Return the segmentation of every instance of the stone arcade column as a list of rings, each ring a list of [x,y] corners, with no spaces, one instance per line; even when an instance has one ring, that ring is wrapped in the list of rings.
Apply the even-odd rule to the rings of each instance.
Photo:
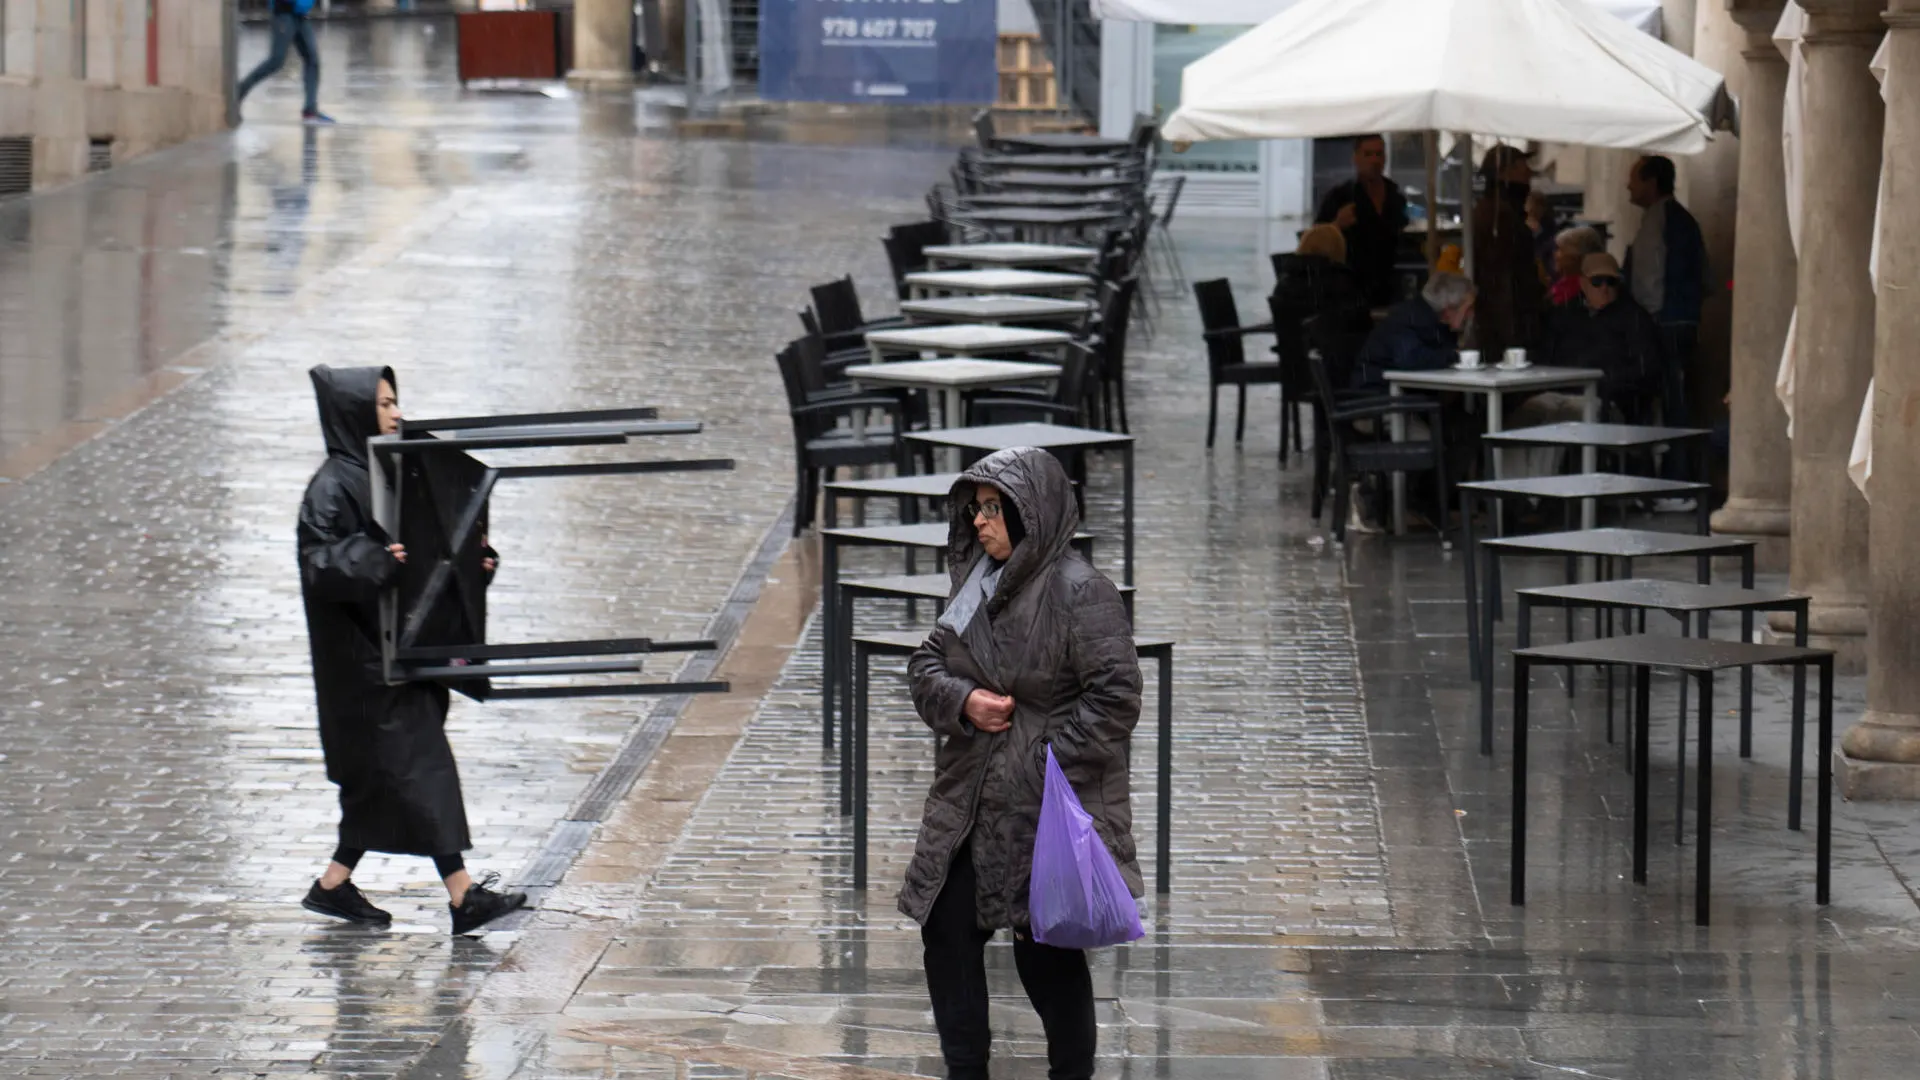
[[[1773,569],[1788,567],[1792,454],[1783,413],[1773,389],[1796,297],[1795,257],[1788,225],[1782,132],[1787,63],[1770,38],[1785,0],[1728,0],[1733,16],[1749,37],[1743,53],[1745,84],[1740,100],[1739,178],[1732,297],[1729,500],[1713,515],[1713,531],[1757,539],[1761,566]]]
[[[574,68],[567,75],[568,85],[578,90],[626,91],[633,86],[632,53],[634,38],[633,9],[632,0],[575,0],[573,20]]]
[[[1800,0],[1810,19],[1805,40],[1805,100],[1803,228],[1798,274],[1797,359],[1794,436],[1792,441],[1791,586],[1812,596],[1810,628],[1813,645],[1837,650],[1840,670],[1855,673],[1864,669],[1867,614],[1867,504],[1847,476],[1846,467],[1865,389],[1872,375],[1875,302],[1868,270],[1879,175],[1883,109],[1878,86],[1868,66],[1883,33],[1880,0]],[[1791,619],[1773,620],[1776,631],[1791,626]]]
[[[1870,479],[1869,614],[1867,645],[1867,711],[1860,723],[1843,735],[1839,763],[1840,790],[1849,799],[1920,799],[1920,412],[1920,286],[1920,78],[1920,0],[1894,0],[1885,20],[1891,34],[1884,148],[1882,243],[1878,277],[1883,296],[1905,298],[1905,302],[1881,304],[1877,313],[1873,408],[1874,470]]]

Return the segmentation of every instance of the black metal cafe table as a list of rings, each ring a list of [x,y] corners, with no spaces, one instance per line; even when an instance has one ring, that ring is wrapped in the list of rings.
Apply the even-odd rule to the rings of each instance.
[[[1703,496],[1710,486],[1703,483],[1593,472],[1458,483],[1464,545],[1468,556],[1463,562],[1469,616],[1469,661],[1474,673],[1480,670],[1478,627],[1471,622],[1475,603],[1478,554],[1475,529],[1476,511],[1485,506],[1496,507],[1506,500],[1527,499],[1558,502],[1562,509],[1563,528],[1572,529],[1571,512],[1576,505],[1581,506],[1583,522],[1593,517],[1585,508],[1606,503],[1624,503],[1637,499],[1691,495],[1701,499],[1697,533],[1708,533],[1708,517]]]
[[[843,755],[842,785],[851,778],[853,788],[854,844],[854,888],[861,891],[866,887],[868,834],[868,694],[870,658],[877,655],[906,656],[918,649],[927,636],[922,630],[856,636],[853,640],[854,673],[851,688],[854,706],[842,742],[854,749],[850,757]],[[1176,642],[1170,638],[1135,636],[1136,654],[1157,661],[1158,732],[1156,893],[1165,894],[1170,890],[1170,852],[1172,785],[1173,650]]]
[[[1786,611],[1795,616],[1794,645],[1806,647],[1810,599],[1806,594],[1656,579],[1627,578],[1517,590],[1516,647],[1531,648],[1531,612],[1537,606],[1629,612],[1627,623],[1631,629],[1631,612],[1639,612],[1639,632],[1645,633],[1645,613],[1650,610],[1662,611],[1679,619],[1681,636],[1711,637],[1710,616],[1717,611],[1742,613],[1742,641],[1753,640],[1753,616],[1759,612]],[[1794,668],[1788,828],[1800,829],[1803,766],[1804,668]],[[1752,756],[1752,682],[1749,674],[1743,671],[1739,755],[1743,760]],[[1675,828],[1677,842],[1684,826],[1686,744],[1684,727],[1687,682],[1682,681],[1681,706],[1682,723],[1678,742],[1680,767]],[[1607,694],[1607,736],[1612,741],[1614,724],[1612,681],[1609,667]]]
[[[997,135],[995,141],[1011,149],[1028,151],[1108,155],[1133,149],[1131,140],[1076,133],[1038,133],[1019,135]]]
[[[1755,666],[1816,666],[1819,672],[1816,822],[1816,903],[1827,904],[1830,898],[1833,694],[1834,660],[1830,650],[1641,634],[1515,650],[1511,833],[1511,903],[1525,904],[1526,842],[1528,819],[1528,688],[1533,668],[1540,666],[1626,666],[1633,670],[1636,724],[1633,811],[1633,881],[1644,885],[1647,876],[1649,759],[1647,730],[1652,669],[1674,670],[1698,681],[1697,827],[1695,885],[1695,924],[1709,925],[1712,781],[1713,676],[1727,668],[1749,672]]]
[[[1481,661],[1481,753],[1492,754],[1494,733],[1492,697],[1494,620],[1500,597],[1501,558],[1519,556],[1558,556],[1567,560],[1570,579],[1579,558],[1592,557],[1598,561],[1600,579],[1613,578],[1616,567],[1631,576],[1633,560],[1662,557],[1693,557],[1696,561],[1696,579],[1703,584],[1712,582],[1712,557],[1737,555],[1741,560],[1741,584],[1744,589],[1753,587],[1755,541],[1746,539],[1620,528],[1600,528],[1487,539],[1477,542],[1486,562],[1482,595],[1477,599],[1468,592],[1468,619],[1479,624],[1479,646],[1470,649]]]

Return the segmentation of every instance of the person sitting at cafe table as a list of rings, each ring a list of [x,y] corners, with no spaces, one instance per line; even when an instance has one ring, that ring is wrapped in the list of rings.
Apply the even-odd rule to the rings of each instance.
[[[1604,241],[1597,229],[1587,226],[1574,226],[1560,231],[1555,238],[1551,267],[1553,275],[1549,293],[1550,306],[1556,311],[1581,302],[1584,279],[1582,268],[1586,256],[1606,250]]]
[[[1654,319],[1628,295],[1617,260],[1602,250],[1588,255],[1580,263],[1579,299],[1553,312],[1546,345],[1533,360],[1554,366],[1598,369],[1604,373],[1598,388],[1602,421],[1623,417],[1631,421],[1644,415],[1641,405],[1659,392],[1659,374],[1666,364],[1664,340]],[[1586,419],[1584,397],[1557,391],[1543,391],[1510,402],[1504,417],[1508,429]],[[1556,474],[1561,468],[1562,451],[1554,448],[1504,449],[1503,474],[1513,478]]]
[[[1581,302],[1560,310],[1552,321],[1544,361],[1554,366],[1595,368],[1605,372],[1598,390],[1604,406],[1631,420],[1647,419],[1645,406],[1658,395],[1669,360],[1665,339],[1656,320],[1630,296],[1618,263],[1612,255],[1603,251],[1587,255],[1581,263]],[[1557,419],[1581,419],[1581,398],[1545,393],[1530,397],[1521,409],[1550,398],[1564,398]]]
[[[1276,279],[1271,305],[1277,311],[1295,311],[1305,317],[1357,311],[1363,320],[1368,302],[1360,284],[1347,263],[1348,247],[1346,238],[1338,228],[1330,225],[1315,225],[1301,235],[1295,252],[1273,256]]]
[[[1476,293],[1473,283],[1463,275],[1441,272],[1432,274],[1419,296],[1396,304],[1367,338],[1357,357],[1354,374],[1355,388],[1388,390],[1383,372],[1394,370],[1435,370],[1452,366],[1458,361],[1458,336],[1473,315]]]

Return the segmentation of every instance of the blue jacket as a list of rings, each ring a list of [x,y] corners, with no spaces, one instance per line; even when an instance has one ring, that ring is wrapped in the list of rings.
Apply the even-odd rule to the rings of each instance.
[[[274,14],[287,13],[305,17],[310,12],[316,0],[274,0],[272,8]]]
[[[1660,324],[1700,322],[1705,287],[1706,257],[1703,237],[1697,221],[1677,200],[1669,198],[1666,203],[1663,236],[1666,252],[1666,263],[1661,310],[1653,313]],[[1630,283],[1634,272],[1633,252],[1630,248],[1623,273]]]
[[[1452,366],[1458,359],[1455,334],[1423,298],[1416,296],[1393,307],[1382,322],[1373,329],[1359,352],[1354,373],[1354,387],[1364,389],[1385,388],[1386,383],[1381,373],[1388,370],[1434,370]]]

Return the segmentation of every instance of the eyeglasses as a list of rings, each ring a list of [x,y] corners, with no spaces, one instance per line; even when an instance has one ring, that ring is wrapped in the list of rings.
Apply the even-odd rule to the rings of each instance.
[[[1000,519],[1003,511],[1003,504],[997,501],[982,503],[977,501],[968,503],[963,509],[968,520],[983,517],[988,520]]]
[[[1621,282],[1620,277],[1609,275],[1595,275],[1587,279],[1590,284],[1597,288],[1617,288]]]

